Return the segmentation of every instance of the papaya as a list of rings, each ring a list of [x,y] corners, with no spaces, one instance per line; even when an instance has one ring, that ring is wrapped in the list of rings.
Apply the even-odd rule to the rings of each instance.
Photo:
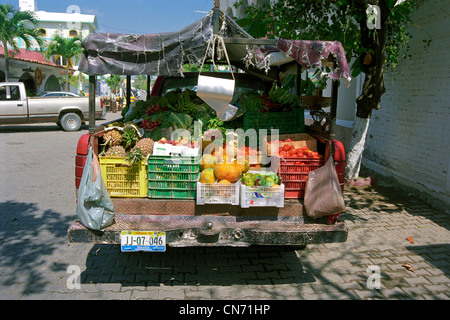
[[[201,159],[200,168],[201,171],[205,170],[203,169],[211,168],[213,169],[218,161],[217,157],[209,154],[204,154]]]
[[[222,163],[215,165],[214,172],[215,176],[220,180],[227,180],[232,183],[234,183],[238,181],[241,177],[242,176],[242,172],[240,168],[234,164]]]
[[[247,172],[249,170],[250,166],[249,162],[248,160],[244,160],[244,163],[237,163],[239,162],[243,162],[240,160],[236,160],[235,159],[234,164],[239,167],[243,174]]]
[[[200,178],[200,182],[203,183],[215,183],[216,178],[215,180],[214,169],[212,168],[205,168],[201,173]]]
[[[231,190],[227,187],[222,187],[218,185],[231,185],[231,182],[227,180],[223,179],[225,180],[221,180],[217,183],[216,190],[216,191],[219,196],[226,197],[231,197]]]

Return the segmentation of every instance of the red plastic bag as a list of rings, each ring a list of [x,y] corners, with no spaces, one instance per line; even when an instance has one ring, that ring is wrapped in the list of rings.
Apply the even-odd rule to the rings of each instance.
[[[318,218],[338,213],[342,211],[346,208],[344,199],[332,157],[330,157],[325,165],[308,173],[308,178],[305,189],[304,204],[307,215],[313,218]]]

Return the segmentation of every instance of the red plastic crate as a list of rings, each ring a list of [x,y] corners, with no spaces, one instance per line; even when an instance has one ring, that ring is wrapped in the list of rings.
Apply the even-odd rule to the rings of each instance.
[[[281,158],[280,162],[279,173],[282,181],[285,185],[285,199],[300,199],[304,197],[305,192],[305,188],[308,177],[308,173],[312,170],[318,169],[320,167],[324,165],[323,159],[311,158]],[[304,164],[302,165],[297,163],[299,162]]]

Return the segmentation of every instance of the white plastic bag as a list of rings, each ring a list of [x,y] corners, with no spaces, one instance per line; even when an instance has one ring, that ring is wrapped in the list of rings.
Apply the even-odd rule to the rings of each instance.
[[[104,231],[105,228],[114,223],[115,210],[112,202],[101,175],[100,166],[97,159],[93,154],[92,148],[90,146],[78,191],[78,197],[76,213],[82,224],[89,229],[100,231]]]
[[[318,218],[338,213],[342,211],[346,208],[344,199],[341,188],[336,171],[334,162],[331,156],[330,157],[325,165],[308,173],[308,178],[305,189],[304,204],[307,215],[313,218]]]
[[[238,108],[230,104],[233,97],[235,86],[235,79],[230,62],[225,44],[223,38],[219,36],[214,36],[208,43],[205,56],[201,65],[198,79],[197,90],[197,96],[199,97],[215,111],[218,118],[223,121],[229,121],[236,115]],[[222,46],[223,51],[227,60],[232,79],[226,79],[219,77],[201,75],[201,71],[206,58],[208,54],[209,47],[212,45],[212,62],[214,66],[215,53],[216,49],[216,41],[218,41]]]

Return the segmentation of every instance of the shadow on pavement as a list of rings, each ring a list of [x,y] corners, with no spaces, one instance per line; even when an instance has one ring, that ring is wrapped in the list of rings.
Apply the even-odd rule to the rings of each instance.
[[[421,245],[417,245],[407,246],[406,249],[420,256],[426,260],[426,262],[432,265],[436,268],[441,270],[447,277],[450,277],[450,265],[448,261],[448,254],[450,251],[450,244],[445,244]]]
[[[86,262],[86,269],[81,275],[81,284],[88,284],[118,283],[124,286],[136,286],[151,291],[154,286],[157,290],[161,285],[178,287],[189,286],[205,287],[213,286],[230,287],[234,285],[242,285],[246,288],[250,286],[270,299],[282,299],[289,294],[279,291],[278,285],[298,285],[296,292],[290,294],[298,297],[302,297],[301,288],[303,284],[312,284],[318,286],[325,284],[336,287],[337,296],[352,299],[356,298],[351,292],[322,275],[322,270],[309,261],[302,261],[294,249],[279,247],[259,247],[237,248],[226,247],[190,248],[173,248],[169,247],[165,253],[121,253],[119,245],[94,245],[88,255]],[[333,296],[332,291],[328,296]]]
[[[50,277],[52,272],[66,270],[68,265],[61,263],[53,263],[49,266],[46,262],[46,257],[53,254],[57,248],[61,246],[61,243],[65,242],[67,229],[72,219],[71,217],[64,218],[61,213],[50,210],[40,210],[36,204],[12,201],[0,202],[0,268],[7,268],[12,271],[1,273],[0,286],[4,288],[11,286],[11,289],[19,284],[23,285],[23,295],[43,292],[46,286],[52,281]]]
[[[121,253],[119,245],[94,245],[87,257],[86,265],[87,269],[81,274],[81,283],[120,283],[126,285],[158,286],[162,284],[167,285],[221,285],[225,286],[236,284],[273,284],[270,279],[275,279],[281,283],[296,283],[314,282],[315,278],[303,268],[296,255],[294,250],[265,247],[236,248],[220,247],[208,247],[174,248],[170,247],[163,253],[146,253],[142,252],[130,253]],[[104,261],[115,261],[113,266]]]
[[[377,183],[373,183],[375,184],[363,187],[354,187],[346,186],[344,193],[347,207],[356,210],[364,209],[373,213],[382,212],[391,214],[402,213],[406,213],[415,216],[425,217],[431,221],[444,228],[450,231],[450,219],[448,214],[437,209],[430,207],[425,201],[405,192],[398,185],[384,185]],[[356,215],[352,215],[347,212],[341,216],[342,220],[354,220],[362,219]]]

